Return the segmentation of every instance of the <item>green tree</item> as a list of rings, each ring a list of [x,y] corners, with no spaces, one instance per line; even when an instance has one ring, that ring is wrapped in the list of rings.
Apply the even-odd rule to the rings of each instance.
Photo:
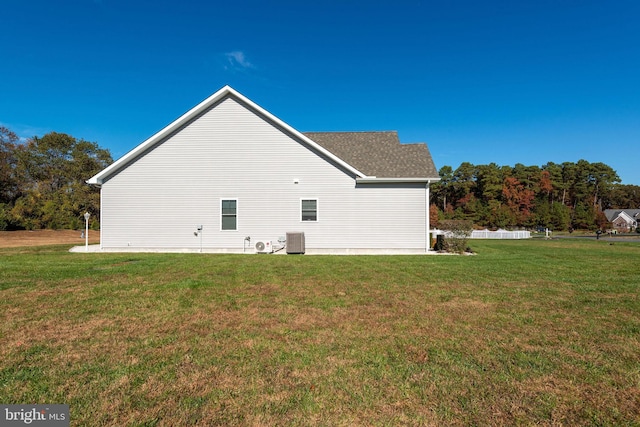
[[[18,155],[22,148],[17,135],[9,129],[0,125],[0,230],[5,230],[18,227],[11,213],[14,204],[21,194],[21,186],[24,182],[24,178],[20,176],[18,164]]]
[[[443,166],[438,172],[441,180],[431,185],[431,189],[433,194],[433,199],[442,210],[443,211],[447,211],[447,205],[453,202],[453,194],[452,196],[454,175],[451,166]]]
[[[571,209],[565,205],[558,202],[554,202],[551,206],[551,213],[550,224],[545,225],[553,230],[560,230],[564,231],[569,229],[571,222]]]
[[[505,177],[504,170],[494,163],[490,163],[489,165],[477,165],[477,196],[484,202],[489,202],[500,198]]]
[[[540,169],[538,166],[526,166],[518,162],[513,168],[511,172],[511,176],[517,179],[520,183],[525,189],[533,189],[536,183],[539,181]]]
[[[464,161],[454,172],[448,165],[442,168],[441,175],[446,176],[445,184],[434,191],[434,197],[442,208],[442,219],[472,220],[477,225],[489,227],[525,226],[542,225],[557,230],[565,230],[571,226],[578,228],[591,228],[602,226],[601,210],[608,208],[640,208],[640,186],[620,186],[618,176],[612,168],[602,163],[591,163],[581,159],[577,163],[567,162],[560,164],[549,162],[541,167],[516,164],[513,168],[492,163],[485,165],[475,165]]]
[[[467,193],[462,199],[458,200],[457,205],[458,206],[454,212],[453,219],[460,220],[469,220],[475,223],[479,221],[482,214],[483,208],[481,201],[477,199],[473,193]]]
[[[548,177],[552,187],[549,202],[560,201],[563,194],[563,191],[565,188],[563,180],[563,170],[562,165],[559,165],[552,162],[549,162],[541,167],[542,171],[548,173]]]
[[[572,227],[578,229],[589,229],[593,230],[597,227],[596,222],[596,212],[592,204],[582,202],[578,202],[575,207],[573,212]]]
[[[577,167],[575,163],[571,162],[564,162],[562,165],[562,192],[561,203],[575,208],[576,200],[575,193],[580,191],[577,175]]]
[[[477,168],[472,164],[464,161],[455,171],[453,175],[452,188],[453,186],[453,196],[457,204],[459,205],[468,199],[468,195],[474,193],[476,188],[476,180]]]
[[[99,220],[99,189],[91,187],[84,181],[113,162],[109,151],[101,148],[95,143],[77,139],[67,134],[52,132],[41,137],[33,137],[17,153],[16,171],[25,178],[21,195],[16,201],[11,211],[12,216],[23,228],[78,228],[82,223],[82,215],[86,210],[92,214],[92,223],[97,225]]]
[[[4,126],[0,126],[0,203],[9,204],[14,202],[18,194],[19,188],[19,178],[17,175],[17,163],[16,154],[18,147],[18,138],[16,134]]]
[[[602,199],[603,209],[623,209],[640,208],[640,186],[634,185],[613,184],[607,193],[603,195]]]
[[[619,183],[620,179],[616,172],[608,165],[599,162],[597,163],[593,163],[589,165],[589,172],[588,179],[591,189],[593,204],[594,206],[598,206],[598,210],[602,211],[602,197],[611,191],[613,184]]]
[[[545,201],[538,200],[535,205],[533,210],[532,219],[532,223],[538,226],[542,226],[547,228],[551,228],[552,220],[552,212],[551,210],[552,204]]]

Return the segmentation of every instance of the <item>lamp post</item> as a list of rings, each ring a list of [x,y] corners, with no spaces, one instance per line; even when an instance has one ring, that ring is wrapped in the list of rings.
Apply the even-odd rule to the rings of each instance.
[[[88,252],[88,224],[90,216],[90,214],[91,213],[87,212],[84,214],[85,224],[85,251]]]

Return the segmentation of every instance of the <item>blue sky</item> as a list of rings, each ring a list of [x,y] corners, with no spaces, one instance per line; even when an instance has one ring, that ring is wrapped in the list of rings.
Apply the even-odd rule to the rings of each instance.
[[[462,163],[510,165],[576,162],[581,159],[609,164],[626,184],[640,184],[640,2],[635,0],[605,1],[429,1],[327,0],[322,2],[237,0],[233,1],[39,0],[4,0],[0,20],[0,122],[24,138],[57,130],[100,144],[118,158],[220,88],[228,84],[299,131],[397,130],[403,142],[428,142],[438,169],[446,164],[456,168]]]

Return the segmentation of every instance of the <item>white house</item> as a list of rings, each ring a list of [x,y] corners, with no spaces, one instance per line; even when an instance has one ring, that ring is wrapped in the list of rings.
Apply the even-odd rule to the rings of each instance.
[[[344,132],[300,133],[227,85],[218,91],[86,182],[101,187],[101,251],[215,252],[254,253],[266,244],[265,252],[285,246],[287,240],[304,238],[302,253],[423,253],[429,250],[429,185],[440,179],[426,144],[400,144],[396,132]]]

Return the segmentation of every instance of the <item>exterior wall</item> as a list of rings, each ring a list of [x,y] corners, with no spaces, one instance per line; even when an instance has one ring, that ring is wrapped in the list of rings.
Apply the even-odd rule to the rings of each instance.
[[[115,174],[102,185],[101,244],[104,249],[200,249],[219,249],[242,253],[246,237],[251,237],[252,244],[259,240],[276,240],[290,231],[304,231],[307,249],[366,249],[380,248],[425,249],[427,204],[424,184],[356,184],[356,178],[232,98],[227,98]],[[237,199],[237,231],[221,231],[221,199]],[[301,198],[318,199],[318,222],[301,221]],[[199,225],[203,225],[202,238],[193,235]]]
[[[621,232],[628,232],[632,231],[635,226],[636,225],[632,222],[634,221],[629,221],[624,218],[620,216],[618,216],[612,223],[614,229]]]

